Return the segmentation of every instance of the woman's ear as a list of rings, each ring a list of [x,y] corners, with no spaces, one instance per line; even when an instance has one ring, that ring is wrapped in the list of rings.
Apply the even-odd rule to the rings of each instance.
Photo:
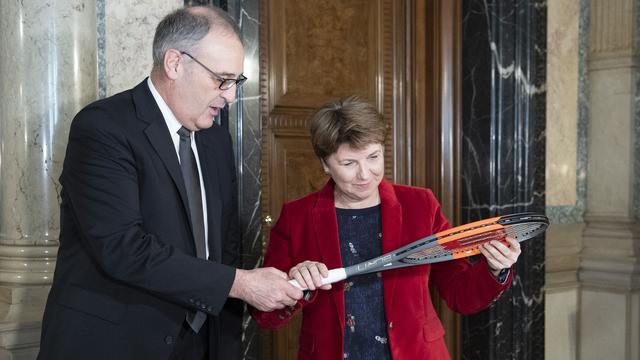
[[[324,170],[325,174],[329,174],[330,172],[329,173],[329,168],[326,163],[325,159],[320,159],[322,165]]]

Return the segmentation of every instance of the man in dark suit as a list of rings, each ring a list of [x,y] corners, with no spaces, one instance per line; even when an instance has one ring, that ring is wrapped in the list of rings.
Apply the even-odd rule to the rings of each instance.
[[[286,274],[273,268],[246,270],[237,269],[240,263],[235,171],[230,136],[212,120],[226,104],[234,101],[237,87],[246,79],[242,76],[244,52],[237,27],[226,13],[216,8],[200,6],[180,9],[170,14],[157,26],[153,48],[154,65],[150,77],[132,89],[91,104],[78,113],[71,125],[67,150],[61,177],[61,233],[55,274],[44,315],[39,359],[231,359],[239,357],[241,337],[242,300],[259,309],[268,311],[294,305],[303,293],[288,283]]]

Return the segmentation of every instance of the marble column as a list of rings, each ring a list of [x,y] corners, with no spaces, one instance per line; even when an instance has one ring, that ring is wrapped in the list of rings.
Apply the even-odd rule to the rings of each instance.
[[[463,0],[462,63],[463,81],[462,98],[463,127],[462,164],[462,221],[466,222],[497,215],[528,211],[544,213],[545,112],[546,12],[546,2],[539,0],[511,1],[487,0]],[[463,317],[462,359],[540,359],[544,357],[544,239],[539,238],[522,244],[522,254],[516,266],[513,284],[489,309],[474,315]]]
[[[34,359],[37,351],[42,313],[54,267],[59,229],[59,176],[71,119],[80,108],[97,97],[96,30],[96,0],[44,0],[40,1],[0,1],[0,120],[0,359]]]
[[[584,360],[597,359],[640,359],[640,239],[638,235],[639,164],[638,137],[640,120],[638,35],[639,2],[635,0],[590,0],[589,43],[587,58],[587,72],[589,105],[587,201],[579,277],[581,284],[579,315],[579,358]]]
[[[229,129],[234,140],[237,167],[238,171],[239,201],[239,214],[242,232],[242,268],[251,269],[261,265],[263,247],[260,197],[261,193],[261,136],[259,55],[260,29],[259,14],[260,0],[225,0],[229,12],[237,21],[241,29],[245,53],[244,73],[248,79],[240,90],[236,103],[232,104],[229,109]],[[243,342],[243,360],[260,359],[260,350],[262,345],[259,331],[247,312],[245,312]]]

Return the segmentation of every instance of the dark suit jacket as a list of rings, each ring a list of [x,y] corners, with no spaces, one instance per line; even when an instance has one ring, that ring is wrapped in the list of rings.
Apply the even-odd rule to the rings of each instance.
[[[170,354],[187,312],[198,310],[208,313],[213,358],[235,358],[240,346],[242,303],[226,299],[239,264],[239,236],[237,228],[236,180],[231,141],[228,132],[217,126],[195,133],[207,200],[210,261],[197,258],[190,225],[186,194],[177,155],[166,124],[145,80],[135,88],[91,104],[79,112],[72,123],[61,177],[60,242],[54,279],[44,314],[39,359],[166,359]]]
[[[463,259],[434,264],[391,270],[382,272],[385,316],[388,323],[387,330],[392,359],[416,359],[441,360],[450,358],[443,338],[444,330],[433,306],[429,290],[429,282],[433,283],[452,310],[465,314],[477,312],[489,306],[511,284],[511,277],[503,284],[498,282],[489,271],[485,261],[481,260],[473,264]],[[265,255],[264,266],[271,266],[287,271],[293,266],[305,260],[313,260],[325,263],[329,269],[342,267],[336,212],[334,202],[334,184],[331,180],[322,190],[284,205],[277,223],[272,230],[269,244]],[[250,307],[252,316],[260,327],[275,329],[284,326],[297,311],[304,311],[300,336],[299,359],[341,359],[343,355],[345,320],[344,295],[344,282],[337,282],[329,291],[317,290],[309,301],[300,300],[293,310],[287,309],[271,312],[262,312]],[[449,228],[449,224],[440,210],[440,205],[430,190],[421,188],[392,184],[384,179],[379,186],[381,205],[382,237],[382,253],[389,252],[418,239]]]

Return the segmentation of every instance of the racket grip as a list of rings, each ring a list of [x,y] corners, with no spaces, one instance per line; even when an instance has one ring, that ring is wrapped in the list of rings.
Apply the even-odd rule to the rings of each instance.
[[[346,273],[344,268],[338,268],[340,269],[335,269],[329,270],[329,274],[326,278],[322,278],[322,285],[330,284],[346,279]],[[289,279],[289,283],[298,288],[302,290],[306,290],[306,288],[302,288],[298,282],[294,279],[290,280]]]

